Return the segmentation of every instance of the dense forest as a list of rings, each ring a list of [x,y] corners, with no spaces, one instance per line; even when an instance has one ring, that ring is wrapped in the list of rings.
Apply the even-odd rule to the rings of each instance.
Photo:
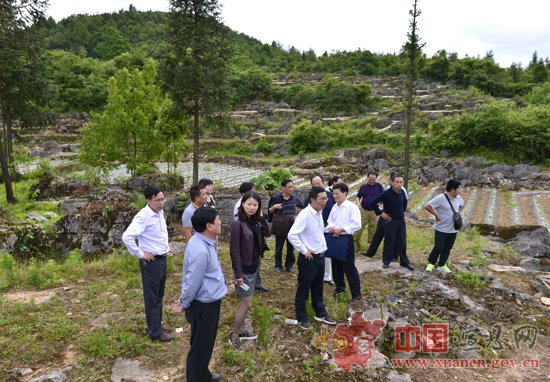
[[[104,104],[106,96],[104,83],[117,69],[143,67],[147,58],[161,59],[167,48],[165,35],[168,21],[168,14],[163,12],[140,12],[131,6],[129,10],[111,14],[87,15],[74,15],[57,22],[50,17],[45,24],[44,33],[50,60],[50,80],[60,87],[55,91],[57,102],[55,109],[63,112],[99,110]],[[274,76],[291,77],[306,73],[331,74],[348,77],[367,76],[404,76],[408,68],[405,54],[378,54],[365,50],[325,53],[318,57],[313,50],[301,52],[292,47],[286,51],[279,43],[264,44],[253,38],[227,29],[233,52],[231,66],[235,83],[249,82],[252,89],[236,89],[235,103],[245,102],[258,97],[277,97],[267,82]],[[524,69],[516,63],[505,69],[495,63],[491,51],[483,58],[468,57],[460,59],[456,53],[441,50],[430,58],[423,54],[418,63],[420,78],[430,81],[449,82],[465,88],[472,86],[492,96],[511,98],[528,94],[534,87],[548,81],[550,69],[550,61],[539,57],[534,53],[528,66]]]

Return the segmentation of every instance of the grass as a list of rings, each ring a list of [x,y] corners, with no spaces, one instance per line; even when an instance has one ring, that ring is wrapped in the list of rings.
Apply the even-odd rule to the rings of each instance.
[[[468,271],[458,271],[453,274],[453,278],[463,289],[468,290],[472,290],[476,292],[480,292],[483,288],[485,286],[486,282],[481,279],[476,273]]]
[[[182,257],[169,258],[166,293],[164,300],[164,324],[172,328],[182,327],[185,331],[172,343],[152,343],[146,335],[140,275],[136,259],[125,252],[116,252],[99,258],[83,259],[77,251],[72,251],[65,261],[19,264],[6,254],[0,255],[0,287],[5,292],[16,293],[22,289],[34,290],[55,287],[68,287],[53,289],[54,297],[43,303],[21,303],[0,296],[0,381],[8,378],[7,372],[15,367],[31,367],[35,370],[47,365],[51,368],[63,363],[69,348],[74,352],[73,368],[68,376],[71,381],[107,380],[110,376],[111,368],[117,357],[137,359],[161,375],[180,373],[176,367],[185,363],[189,339],[189,328],[184,317],[171,312],[172,303],[180,296]],[[297,279],[297,274],[276,273],[273,268],[273,251],[269,251],[263,261],[262,276],[264,283],[272,291],[266,294],[256,293],[253,298],[252,324],[259,337],[257,341],[248,342],[244,351],[236,351],[227,342],[239,302],[230,286],[229,294],[222,302],[218,336],[211,365],[213,369],[237,380],[271,382],[286,380],[312,380],[341,381],[342,375],[319,361],[318,351],[312,345],[314,335],[320,333],[320,325],[313,320],[314,331],[303,331],[298,326],[284,324],[284,319],[274,319],[275,314],[294,319],[294,297]],[[396,294],[395,282],[398,275],[388,276],[378,272],[360,274],[364,297],[384,301],[387,295]],[[425,262],[433,241],[433,230],[429,227],[409,226],[409,255],[414,262]],[[340,322],[345,322],[349,292],[336,298],[331,297],[332,287],[325,289],[325,302],[328,313]],[[483,248],[485,239],[473,233],[460,232],[451,259],[469,258],[471,254],[471,237],[475,237]],[[477,274],[457,271],[453,279],[469,294],[482,283]],[[230,285],[231,268],[227,243],[220,242],[220,262]],[[381,349],[388,356],[392,355],[393,341],[382,337]],[[405,289],[412,293],[423,284],[421,280],[410,280]],[[356,380],[372,380],[369,370],[353,373]],[[435,311],[428,320],[435,323],[445,319]],[[309,314],[313,314],[308,301]]]

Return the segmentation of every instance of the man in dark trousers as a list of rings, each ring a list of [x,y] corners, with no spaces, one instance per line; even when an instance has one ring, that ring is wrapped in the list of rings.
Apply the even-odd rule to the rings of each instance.
[[[335,326],[336,322],[326,313],[323,297],[324,255],[327,249],[324,233],[325,228],[322,216],[322,211],[328,199],[327,194],[323,187],[315,186],[309,191],[309,205],[299,213],[294,224],[288,234],[288,239],[298,251],[298,287],[296,292],[295,301],[296,318],[301,328],[306,330],[313,329],[308,317],[305,303],[311,294],[313,309],[315,313],[314,320]]]
[[[269,222],[273,219],[274,214],[281,214],[292,219],[296,218],[296,208],[305,208],[299,198],[293,194],[294,188],[293,182],[289,179],[284,179],[281,184],[282,188],[282,192],[271,197],[268,204]],[[285,268],[287,272],[294,272],[293,266],[295,261],[294,248],[286,237],[275,235],[276,246],[275,247],[275,268],[276,272],[282,272],[282,254],[284,244],[286,240],[287,248],[285,262]]]
[[[383,221],[384,242],[383,257],[383,267],[388,268],[390,263],[398,257],[400,261],[400,265],[412,271],[415,269],[410,263],[406,253],[406,235],[405,212],[407,205],[407,199],[402,189],[404,181],[402,175],[396,175],[393,180],[392,186],[377,197],[372,200],[371,206],[375,212]],[[381,211],[378,204],[384,204],[384,211]]]
[[[450,273],[452,272],[447,265],[447,261],[456,238],[458,230],[454,228],[453,213],[461,210],[464,205],[464,201],[460,195],[461,189],[461,182],[455,179],[451,179],[446,184],[446,192],[438,195],[424,205],[423,208],[435,217],[436,221],[434,225],[435,238],[434,242],[434,246],[429,256],[426,272],[432,272],[437,262],[440,273]]]
[[[200,382],[221,381],[222,375],[218,373],[212,373],[208,367],[215,343],[218,327],[221,303],[222,298],[227,294],[227,287],[217,253],[216,238],[221,232],[221,222],[217,210],[211,207],[207,206],[198,209],[191,218],[193,228],[196,232],[188,242],[185,251],[182,284],[182,294],[179,301],[173,309],[175,313],[185,310],[185,316],[191,327],[190,347],[186,363],[186,382]]]
[[[139,259],[139,266],[142,278],[144,301],[148,335],[151,339],[165,342],[173,340],[173,336],[163,330],[162,325],[162,314],[166,277],[166,256],[169,250],[167,226],[165,221],[163,207],[165,199],[163,193],[159,187],[153,186],[147,186],[144,190],[144,195],[147,201],[147,205],[137,213],[122,236],[122,240],[131,254]]]

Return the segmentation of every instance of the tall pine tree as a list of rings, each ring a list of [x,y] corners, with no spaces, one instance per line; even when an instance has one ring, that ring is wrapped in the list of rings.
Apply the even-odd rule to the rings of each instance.
[[[226,109],[229,99],[227,81],[228,68],[227,64],[230,56],[230,44],[228,40],[228,30],[220,21],[220,6],[217,0],[170,0],[170,15],[168,39],[171,49],[164,58],[160,71],[166,89],[172,98],[176,111],[185,111],[192,119],[192,130],[194,143],[193,158],[193,183],[198,182],[198,170],[200,126],[201,119],[206,119],[217,116]]]

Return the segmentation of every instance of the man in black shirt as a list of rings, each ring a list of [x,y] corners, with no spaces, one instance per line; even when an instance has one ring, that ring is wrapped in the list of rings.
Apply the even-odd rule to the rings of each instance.
[[[375,212],[383,221],[384,226],[383,230],[384,234],[383,267],[388,268],[390,263],[395,259],[400,258],[400,265],[407,268],[413,272],[414,268],[410,263],[406,253],[406,235],[405,212],[407,205],[407,199],[402,189],[404,181],[402,176],[396,175],[392,183],[392,187],[388,189],[372,200],[371,206]],[[381,202],[385,206],[382,212],[378,206]]]
[[[274,214],[280,214],[293,220],[296,218],[296,208],[305,208],[302,202],[297,196],[293,195],[294,187],[292,180],[286,179],[281,182],[282,192],[271,197],[269,201],[268,208],[269,220],[272,221]],[[282,272],[282,256],[283,246],[286,240],[287,250],[285,261],[285,268],[287,272],[294,272],[293,268],[295,261],[294,248],[288,240],[286,236],[281,236],[275,235],[276,242],[275,253],[275,268],[277,272]]]

